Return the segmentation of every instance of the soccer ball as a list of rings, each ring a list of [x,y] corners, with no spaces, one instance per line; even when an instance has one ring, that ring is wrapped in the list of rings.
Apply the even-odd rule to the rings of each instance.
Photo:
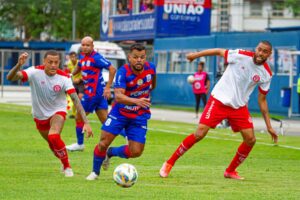
[[[195,79],[193,75],[189,75],[187,78],[187,82],[191,84],[195,81]]]
[[[129,187],[133,186],[136,182],[138,178],[138,174],[136,169],[133,165],[125,163],[123,163],[116,167],[113,173],[113,178],[114,180],[117,184],[118,185],[122,187]]]

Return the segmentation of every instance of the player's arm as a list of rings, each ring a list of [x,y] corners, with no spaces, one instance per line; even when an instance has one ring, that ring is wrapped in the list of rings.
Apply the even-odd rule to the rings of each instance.
[[[18,80],[23,79],[23,75],[20,71],[21,68],[25,63],[28,57],[28,53],[25,52],[20,55],[18,59],[18,63],[11,69],[7,75],[7,79],[10,81],[14,81]]]
[[[87,133],[87,137],[93,136],[92,130],[88,120],[85,112],[80,102],[80,100],[77,94],[75,93],[77,92],[72,92],[74,93],[69,94],[72,100],[74,105],[75,105],[77,111],[81,116],[82,119],[84,123],[83,131]]]
[[[156,85],[156,74],[153,75],[153,76],[151,88],[151,91],[155,89]]]
[[[106,84],[103,95],[106,99],[108,99],[112,96],[111,95],[110,89],[113,82],[114,76],[115,78],[116,71],[115,67],[111,65],[110,65],[108,69],[109,73],[109,78],[107,83]]]
[[[258,103],[263,117],[268,131],[270,134],[274,143],[277,143],[278,141],[278,135],[277,135],[275,130],[273,129],[271,125],[269,113],[268,108],[268,104],[266,99],[266,95],[259,92],[258,99]]]
[[[80,67],[77,65],[74,69],[71,74],[72,74],[72,76],[76,75],[77,74],[81,71]]]
[[[123,88],[115,88],[114,90],[115,94],[115,98],[116,102],[127,105],[135,105],[140,106],[144,108],[150,107],[151,103],[149,98],[139,98],[141,99],[136,98],[132,98],[125,95],[125,89]]]
[[[205,84],[206,89],[206,93],[207,95],[210,89],[210,80],[208,76],[208,75],[207,73],[206,82],[206,86]]]
[[[197,52],[189,53],[186,55],[186,57],[191,63],[194,59],[201,57],[206,56],[211,56],[215,55],[224,57],[225,55],[226,49],[216,48],[212,48],[214,49],[209,49]]]

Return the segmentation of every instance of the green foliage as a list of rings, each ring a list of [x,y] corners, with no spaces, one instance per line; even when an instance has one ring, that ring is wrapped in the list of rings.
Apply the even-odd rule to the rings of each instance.
[[[96,0],[91,0],[87,1],[83,0],[9,0],[11,1],[4,0],[0,0],[0,16],[3,21],[7,21],[19,30],[25,31],[25,37],[27,40],[34,39],[39,39],[42,32],[48,33],[52,38],[70,40],[72,39],[72,8],[76,9],[76,33],[77,39],[79,39],[86,35],[90,35],[96,38],[99,38],[100,10],[100,1]]]
[[[1,162],[0,169],[1,182],[0,187],[0,199],[10,200],[25,199],[73,199],[145,199],[191,199],[220,199],[224,200],[245,199],[300,199],[300,193],[299,187],[300,181],[300,137],[294,137],[288,136],[280,137],[279,146],[272,146],[269,135],[257,133],[257,142],[252,152],[242,165],[238,169],[240,175],[245,176],[246,180],[240,181],[224,179],[223,172],[231,160],[241,140],[240,134],[233,134],[227,129],[219,129],[211,130],[206,138],[191,149],[177,162],[168,178],[163,179],[158,176],[159,169],[164,161],[170,156],[186,135],[195,130],[195,125],[150,120],[146,146],[142,157],[126,160],[119,158],[112,158],[111,166],[108,171],[102,171],[98,180],[93,182],[86,181],[85,178],[91,170],[93,149],[99,138],[100,124],[94,115],[89,115],[95,136],[85,141],[86,149],[82,152],[70,152],[69,157],[76,176],[67,179],[60,172],[60,163],[50,151],[47,142],[43,140],[35,128],[30,112],[30,108],[0,104],[0,158]],[[139,176],[137,183],[132,188],[122,188],[113,183],[112,174],[115,167],[124,162],[132,164],[137,168]],[[63,130],[62,137],[67,145],[75,141],[75,121],[68,119]],[[118,137],[112,146],[125,144],[123,137]],[[295,147],[299,149],[290,148]]]
[[[284,1],[285,7],[286,7],[291,9],[294,13],[294,14],[299,16],[300,14],[300,4],[299,0],[286,0]]]

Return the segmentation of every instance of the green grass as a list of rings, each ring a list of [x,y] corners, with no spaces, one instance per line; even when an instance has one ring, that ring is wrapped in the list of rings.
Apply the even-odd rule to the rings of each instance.
[[[69,153],[70,160],[75,174],[74,178],[65,178],[60,172],[60,163],[51,153],[46,142],[41,137],[36,129],[28,107],[0,104],[0,199],[72,199],[167,199],[271,199],[300,199],[300,137],[285,136],[280,138],[279,146],[273,146],[268,135],[257,133],[257,144],[247,159],[238,169],[241,175],[247,178],[243,181],[228,180],[223,178],[223,172],[231,160],[241,140],[240,134],[233,134],[227,129],[213,129],[206,138],[191,149],[176,163],[169,178],[163,179],[158,176],[158,172],[163,162],[167,159],[180,143],[184,137],[195,129],[196,125],[156,121],[150,121],[145,150],[140,158],[125,160],[118,158],[113,158],[111,168],[107,171],[102,171],[99,181],[89,182],[84,179],[91,170],[93,149],[99,138],[100,123],[91,124],[96,136],[86,141],[86,148],[84,152],[77,152]],[[112,171],[119,163],[127,162],[136,166],[139,174],[138,182],[132,188],[122,188],[116,185],[112,179]],[[69,144],[75,141],[74,120],[67,120],[62,135],[65,142]],[[124,139],[120,137],[113,144],[120,145],[124,143]],[[294,150],[283,146],[299,148]],[[95,115],[89,118],[95,120]]]

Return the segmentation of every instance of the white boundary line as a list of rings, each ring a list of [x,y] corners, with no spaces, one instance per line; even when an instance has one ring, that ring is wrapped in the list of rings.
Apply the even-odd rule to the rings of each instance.
[[[268,146],[275,146],[289,149],[300,150],[300,147],[297,147],[285,145],[276,145],[263,142],[256,142],[256,144],[258,144]],[[160,129],[152,128],[148,128],[148,130],[155,131],[159,131],[167,133],[182,135],[189,135],[185,132],[177,132],[170,130]],[[241,140],[235,139],[229,139],[223,138],[212,136],[206,136],[206,138],[209,138],[218,140],[233,141],[237,142],[241,142]],[[216,131],[211,131],[210,129],[210,132],[214,132]]]

